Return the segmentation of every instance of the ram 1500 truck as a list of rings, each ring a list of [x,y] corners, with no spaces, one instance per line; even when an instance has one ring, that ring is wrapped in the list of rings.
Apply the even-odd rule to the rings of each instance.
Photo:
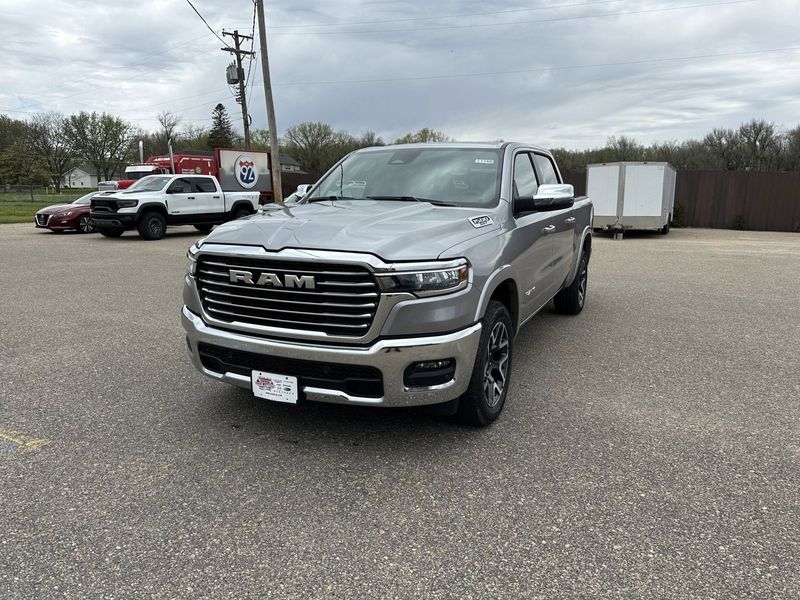
[[[91,204],[90,215],[96,229],[105,237],[119,237],[125,230],[136,228],[143,239],[156,240],[164,237],[168,225],[192,225],[201,232],[207,233],[216,225],[254,213],[259,207],[259,192],[223,192],[216,178],[212,176],[194,175],[151,175],[142,178],[126,189],[93,197]]]
[[[572,186],[564,184],[552,155],[540,147],[518,143],[456,143],[391,146],[359,150],[346,156],[323,176],[298,205],[265,212],[223,225],[188,249],[182,320],[193,365],[210,378],[252,390],[257,397],[292,403],[304,400],[375,406],[445,405],[440,412],[457,414],[466,423],[485,426],[499,416],[509,391],[514,338],[521,326],[552,300],[558,313],[577,314],[584,308],[591,246],[592,205],[587,197],[575,197]]]

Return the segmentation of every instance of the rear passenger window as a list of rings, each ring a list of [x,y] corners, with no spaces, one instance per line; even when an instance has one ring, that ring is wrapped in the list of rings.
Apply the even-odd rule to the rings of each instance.
[[[195,184],[197,192],[202,192],[207,193],[212,192],[216,192],[216,186],[214,182],[211,178],[203,177],[198,178],[194,178],[193,180]]]
[[[514,199],[521,197],[531,197],[535,195],[538,188],[536,176],[528,153],[521,153],[516,156],[514,161],[513,194]]]
[[[540,184],[558,184],[559,182],[556,172],[551,160],[544,155],[534,154],[534,161],[538,175],[539,175]]]

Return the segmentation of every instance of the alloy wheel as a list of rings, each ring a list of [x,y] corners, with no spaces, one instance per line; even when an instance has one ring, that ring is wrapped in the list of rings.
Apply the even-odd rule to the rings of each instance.
[[[585,260],[581,261],[579,276],[578,297],[579,306],[583,307],[585,300],[587,287],[588,273],[588,268]]]
[[[487,342],[487,349],[484,373],[484,395],[488,406],[492,408],[498,405],[502,399],[506,387],[508,375],[508,365],[510,354],[510,348],[508,330],[504,322],[495,323]]]

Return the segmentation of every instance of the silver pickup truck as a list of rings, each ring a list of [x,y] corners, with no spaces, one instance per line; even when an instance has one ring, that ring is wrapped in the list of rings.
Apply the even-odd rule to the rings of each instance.
[[[520,143],[449,143],[375,147],[352,152],[328,171],[297,205],[274,209],[222,225],[188,249],[182,321],[194,367],[216,380],[250,389],[256,396],[280,402],[317,401],[376,406],[442,405],[440,412],[454,414],[463,422],[483,426],[495,420],[503,409],[510,383],[513,340],[520,327],[553,299],[557,312],[577,315],[585,305],[593,206],[587,197],[575,197],[572,186],[564,184],[551,153],[539,147]]]

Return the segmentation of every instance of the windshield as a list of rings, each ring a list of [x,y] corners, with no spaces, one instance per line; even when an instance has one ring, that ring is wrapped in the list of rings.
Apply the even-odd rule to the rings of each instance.
[[[98,192],[91,192],[73,201],[72,204],[77,205],[89,205],[92,197],[98,194]]]
[[[162,176],[152,175],[141,178],[124,191],[126,192],[130,191],[149,192],[159,191],[165,187],[168,182],[172,179],[172,176]]]
[[[460,206],[488,206],[494,204],[499,197],[501,149],[489,149],[438,147],[414,148],[394,147],[376,151],[358,152],[350,155],[320,183],[308,200],[342,197],[348,199],[409,200],[429,201]]]
[[[134,180],[138,180],[153,173],[153,170],[147,171],[127,171],[127,169],[125,174],[127,179]]]

